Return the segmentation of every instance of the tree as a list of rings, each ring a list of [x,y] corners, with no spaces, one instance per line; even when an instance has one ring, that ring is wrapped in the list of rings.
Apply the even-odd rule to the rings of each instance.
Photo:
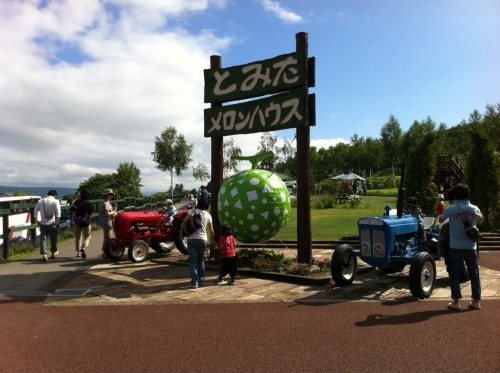
[[[500,156],[497,136],[494,136],[495,127],[497,132],[500,127],[500,111],[495,113],[495,109],[489,106],[485,116],[475,115],[470,116],[467,137],[469,140],[469,148],[466,171],[467,181],[471,191],[471,199],[473,203],[479,206],[483,215],[485,228],[489,229],[497,227],[500,222],[500,217],[498,214],[500,202]]]
[[[388,121],[383,126],[380,132],[381,139],[382,143],[382,147],[384,152],[384,162],[383,167],[385,168],[394,167],[394,165],[400,163],[401,159],[398,159],[400,152],[400,145],[402,138],[402,132],[400,124],[398,120],[391,114]]]
[[[116,198],[133,197],[137,198],[142,196],[140,190],[142,186],[141,182],[140,171],[133,162],[121,162],[118,167],[116,173],[108,174],[97,174],[82,182],[79,187],[78,190],[86,189],[89,191],[91,199],[98,199],[102,198],[102,194],[105,189],[110,188],[114,191]]]
[[[210,180],[210,174],[208,165],[200,162],[198,165],[193,168],[193,177],[197,180],[201,180],[202,184],[205,185],[205,180]]]
[[[435,124],[429,116],[426,120],[421,122],[415,121],[408,131],[404,134],[401,149],[405,150],[403,157],[406,164],[405,187],[408,197],[413,196],[417,198],[418,204],[422,207],[423,211],[434,211],[434,207],[436,196],[436,188],[433,182],[433,178],[435,173],[435,161],[436,157],[435,146],[436,137]]]
[[[296,162],[296,149],[293,144],[294,138],[290,141],[285,137],[283,140],[283,145],[280,147],[276,147],[276,151],[277,157],[274,170],[281,173],[293,178],[294,180],[296,177],[296,171],[297,167]]]
[[[182,134],[178,134],[175,127],[168,127],[161,133],[160,137],[155,136],[155,151],[151,153],[156,164],[156,168],[162,171],[169,171],[171,182],[172,198],[174,198],[173,193],[173,176],[175,171],[176,176],[181,176],[183,170],[187,169],[190,162],[194,144],[188,144]]]
[[[223,148],[223,177],[225,178],[229,176],[233,172],[238,172],[238,165],[239,161],[230,158],[233,156],[241,156],[242,154],[241,148],[234,146],[234,140],[232,137],[224,141]]]
[[[277,141],[277,137],[268,132],[264,132],[261,137],[258,148],[259,153],[270,151],[275,151],[275,146]],[[261,159],[258,163],[258,168],[263,170],[274,171],[275,157],[268,157]]]
[[[98,173],[80,183],[79,190],[86,189],[89,191],[90,197],[92,199],[98,199],[102,198],[104,190],[108,188],[112,188],[113,183],[114,179],[114,174],[100,174]],[[126,196],[118,196],[118,198],[124,197]]]
[[[183,195],[184,197],[187,193],[188,192],[184,190],[183,184],[176,184],[173,190],[173,194],[174,196],[173,200],[174,202],[178,202],[182,201]],[[158,200],[164,200],[168,198],[171,198],[172,193],[172,189],[171,191],[170,187],[168,191],[154,193],[151,197],[152,197]]]
[[[140,171],[136,165],[132,162],[121,162],[118,167],[117,172],[114,176],[113,186],[116,190],[115,189],[115,193],[123,197],[133,197],[138,198],[142,196],[142,195],[140,190],[142,186],[141,182]]]

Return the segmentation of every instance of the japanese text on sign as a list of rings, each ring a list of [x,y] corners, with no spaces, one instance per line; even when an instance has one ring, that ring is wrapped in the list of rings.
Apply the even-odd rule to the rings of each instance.
[[[285,91],[305,85],[306,79],[306,60],[305,55],[298,53],[290,53],[270,59],[228,68],[215,70],[210,69],[204,70],[205,82],[205,102],[220,102],[245,99],[267,94]]]
[[[205,109],[205,136],[207,137],[251,133],[263,131],[270,131],[296,127],[306,125],[307,88],[301,88],[292,91],[257,100],[217,108]]]

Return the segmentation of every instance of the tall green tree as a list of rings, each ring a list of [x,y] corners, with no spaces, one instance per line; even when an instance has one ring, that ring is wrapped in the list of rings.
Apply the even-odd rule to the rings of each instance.
[[[210,171],[208,165],[200,162],[198,165],[193,168],[193,176],[196,180],[200,180],[204,186],[206,184],[205,180],[206,181],[210,180]]]
[[[494,136],[492,131],[496,126],[496,133],[500,127],[500,111],[496,111],[494,107],[489,106],[484,117],[476,114],[470,116],[467,137],[469,140],[469,148],[466,171],[467,177],[467,182],[471,191],[471,199],[482,211],[484,221],[482,224],[488,229],[500,227],[500,215],[499,211],[500,203],[500,150],[498,146],[498,136]]]
[[[116,198],[133,197],[137,198],[142,197],[140,190],[142,186],[141,182],[140,171],[133,162],[123,162],[119,164],[116,172],[111,174],[96,174],[80,183],[79,190],[86,189],[89,191],[91,199],[100,199],[105,189],[109,188],[113,189]]]
[[[398,120],[391,114],[388,121],[383,126],[380,132],[381,141],[384,153],[384,163],[383,167],[386,168],[393,167],[393,165],[401,162],[400,155],[400,143],[401,145],[403,131],[401,130],[401,126]]]
[[[138,167],[132,162],[121,162],[118,167],[115,175],[114,173],[114,179],[113,183],[115,190],[116,194],[122,197],[133,197],[138,198],[142,196],[142,195],[140,190],[142,186],[141,182],[140,171]]]
[[[275,149],[277,156],[276,162],[274,170],[288,176],[293,179],[297,178],[296,177],[296,148],[293,144],[294,139],[290,140],[285,137],[283,140],[283,145],[280,147],[275,147]]]
[[[434,121],[429,117],[421,122],[415,121],[406,133],[404,134],[401,148],[406,166],[405,184],[405,188],[407,192],[407,197],[412,196],[416,197],[419,205],[421,206],[424,212],[434,212],[435,199],[436,195],[436,188],[433,181],[436,165],[436,153],[435,148],[436,134]]]
[[[228,137],[230,138],[225,139],[223,145],[223,177],[225,178],[229,176],[233,173],[235,173],[239,171],[238,165],[240,161],[230,158],[233,156],[241,156],[242,154],[241,148],[234,145],[234,141],[233,137]]]
[[[257,148],[259,153],[270,151],[276,152],[275,148],[277,141],[277,137],[272,134],[268,132],[264,132],[260,138],[259,144]],[[267,157],[261,159],[258,163],[258,168],[263,170],[274,171],[275,157]]]
[[[83,181],[79,186],[78,190],[87,189],[89,192],[91,199],[98,199],[102,198],[104,190],[108,188],[112,188],[114,179],[114,174],[101,174],[97,173],[88,179]]]
[[[164,129],[160,136],[155,136],[155,150],[152,152],[153,160],[156,164],[156,168],[162,171],[168,171],[170,175],[172,195],[172,199],[174,198],[173,193],[173,177],[175,172],[176,176],[181,176],[183,170],[187,169],[192,159],[190,158],[193,151],[194,144],[188,144],[185,138],[182,134],[177,133],[176,128],[171,126]]]

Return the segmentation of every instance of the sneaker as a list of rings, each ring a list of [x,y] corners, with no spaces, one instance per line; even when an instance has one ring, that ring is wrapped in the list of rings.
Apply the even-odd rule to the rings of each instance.
[[[55,253],[54,251],[50,257],[51,259],[55,259],[55,256],[56,258],[59,254],[58,250],[57,252],[56,250]]]
[[[191,284],[191,289],[198,289],[198,284],[193,284],[192,286]]]
[[[468,308],[472,310],[480,310],[481,308],[481,306],[479,302],[473,302],[475,301],[468,303]]]
[[[221,279],[219,280],[218,278],[217,284],[219,285],[223,285],[227,283],[228,282],[223,279]]]
[[[80,251],[82,259],[86,259],[87,255],[86,254],[85,248],[82,248]]]
[[[227,282],[227,285],[235,285],[235,280],[236,279],[232,278]]]
[[[460,307],[459,303],[451,302],[447,305],[447,308],[450,310],[456,311],[460,311]]]
[[[47,255],[45,254],[43,254],[42,260],[43,262],[47,262],[48,260]]]
[[[81,255],[80,251],[78,251],[76,257],[81,257]]]

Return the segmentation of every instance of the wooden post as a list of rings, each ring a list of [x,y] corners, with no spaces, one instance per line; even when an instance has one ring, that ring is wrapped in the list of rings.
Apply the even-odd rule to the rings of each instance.
[[[223,182],[223,137],[211,137],[211,181],[210,185],[211,199],[211,207],[210,211],[212,216],[214,232],[216,241],[218,240],[220,228],[220,223],[217,210],[218,200],[218,194]],[[221,56],[212,55],[210,58],[210,69],[221,69]],[[221,107],[223,105],[219,102],[211,102],[211,108]],[[210,255],[213,256],[212,250],[210,250]]]
[[[3,216],[2,214],[3,230],[3,259],[6,260],[9,258],[9,236],[10,232],[9,223],[9,216],[8,214],[4,214]]]
[[[306,126],[298,127],[296,131],[297,139],[297,159],[300,160],[297,164],[297,259],[299,263],[310,263],[312,255],[311,228],[310,209],[310,134],[309,121],[307,121]],[[305,52],[307,60],[308,46],[307,33],[301,32],[296,34],[296,52]],[[308,115],[309,108],[306,109]]]

